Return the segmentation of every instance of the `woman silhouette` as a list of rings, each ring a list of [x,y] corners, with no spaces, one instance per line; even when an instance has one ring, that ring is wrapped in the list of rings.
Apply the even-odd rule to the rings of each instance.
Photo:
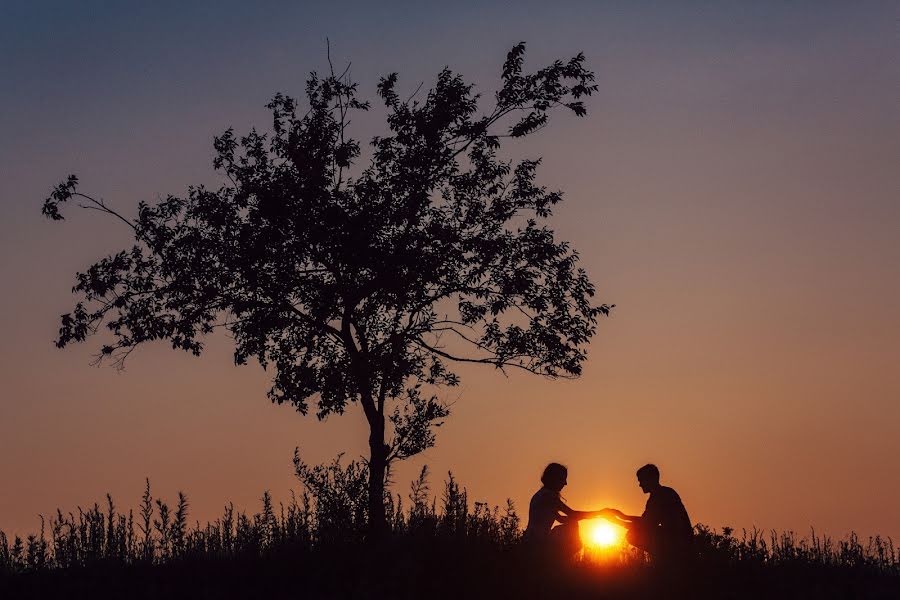
[[[540,478],[543,486],[535,493],[530,501],[528,523],[525,533],[525,540],[530,544],[544,548],[555,554],[563,556],[571,556],[581,549],[578,521],[602,516],[603,511],[580,511],[571,508],[564,503],[560,493],[562,489],[567,483],[567,468],[559,463],[549,463]],[[553,528],[555,522],[562,524]]]

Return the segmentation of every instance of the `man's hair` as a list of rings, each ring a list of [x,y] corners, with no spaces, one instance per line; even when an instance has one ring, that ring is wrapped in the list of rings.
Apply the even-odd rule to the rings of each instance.
[[[660,477],[660,473],[658,467],[653,464],[646,464],[637,470],[637,477],[640,479],[647,478],[654,479],[658,481]]]
[[[564,465],[554,462],[546,466],[541,477],[541,482],[546,486],[551,480],[556,480],[567,475],[567,469]]]

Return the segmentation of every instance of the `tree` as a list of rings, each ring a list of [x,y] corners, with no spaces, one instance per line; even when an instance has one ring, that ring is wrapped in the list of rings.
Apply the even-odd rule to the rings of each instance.
[[[452,363],[483,363],[500,369],[517,368],[552,378],[579,376],[598,317],[612,307],[592,304],[594,289],[575,252],[542,223],[563,196],[534,183],[539,160],[508,161],[497,157],[502,139],[524,137],[546,126],[551,110],[562,108],[584,116],[583,98],[597,89],[581,54],[530,73],[523,73],[524,43],[511,49],[502,68],[502,84],[488,112],[480,114],[473,86],[445,67],[423,100],[398,96],[396,72],[381,79],[376,91],[386,107],[388,135],[373,138],[367,167],[352,171],[362,147],[347,132],[351,113],[369,109],[346,74],[309,75],[305,105],[278,93],[267,106],[273,114],[273,131],[237,137],[230,128],[214,140],[214,165],[230,182],[216,190],[191,186],[186,196],[139,204],[136,218],[127,218],[101,200],[80,192],[75,175],[58,185],[42,205],[45,216],[60,221],[60,204],[70,201],[117,218],[133,230],[134,246],[102,259],[78,275],[73,292],[81,296],[72,313],[62,316],[57,347],[83,341],[105,326],[108,338],[97,357],[121,368],[132,351],[146,341],[168,340],[174,348],[200,355],[207,334],[224,327],[233,337],[236,365],[254,358],[273,375],[269,397],[306,415],[313,401],[318,419],[344,412],[353,402],[360,405],[369,424],[369,523],[373,534],[383,528],[385,474],[391,461],[412,456],[436,443],[434,431],[450,413],[434,391],[460,382]]]

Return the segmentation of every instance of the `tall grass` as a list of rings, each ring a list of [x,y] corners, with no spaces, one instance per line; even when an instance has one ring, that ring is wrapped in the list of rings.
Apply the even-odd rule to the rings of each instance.
[[[365,536],[367,519],[366,500],[368,474],[363,465],[355,461],[343,466],[339,458],[327,465],[308,466],[295,456],[295,469],[305,489],[299,497],[292,491],[288,502],[275,505],[268,490],[262,493],[260,511],[253,514],[235,510],[233,504],[225,505],[221,517],[204,525],[188,522],[189,506],[188,497],[180,491],[174,507],[153,495],[148,478],[136,520],[133,510],[119,512],[108,494],[106,504],[64,513],[60,509],[49,519],[49,533],[42,515],[40,533],[11,539],[0,529],[0,573],[8,574],[103,564],[161,564],[188,557],[214,558],[245,555],[262,556],[286,546],[311,550],[323,546],[361,542]],[[449,473],[439,504],[429,496],[428,470],[426,466],[411,487],[406,510],[401,495],[385,495],[392,532],[397,535],[474,539],[506,548],[518,542],[521,536],[520,520],[511,501],[503,510],[477,501],[471,507],[466,492]]]
[[[354,461],[342,465],[341,457],[326,465],[308,466],[295,454],[295,471],[303,487],[299,496],[292,492],[287,503],[275,503],[267,490],[261,496],[259,510],[251,515],[226,504],[220,517],[203,525],[189,522],[189,498],[180,491],[174,505],[154,496],[148,479],[138,511],[120,512],[108,494],[105,504],[42,518],[38,533],[10,539],[0,530],[0,592],[4,581],[38,581],[64,573],[91,571],[102,573],[132,569],[177,569],[179,565],[227,565],[237,560],[262,565],[285,565],[285,572],[294,572],[300,564],[313,571],[344,562],[348,565],[372,563],[365,543],[367,475],[365,465]],[[511,500],[501,507],[470,501],[467,490],[449,473],[439,492],[433,495],[426,466],[404,495],[384,495],[392,534],[391,560],[406,566],[398,577],[430,578],[434,572],[445,576],[456,568],[467,572],[459,576],[496,580],[497,586],[512,578],[522,579],[522,570],[537,578],[540,568],[524,551],[520,518]],[[814,533],[802,538],[791,532],[734,531],[728,527],[719,532],[699,523],[695,528],[695,570],[709,587],[771,576],[799,578],[845,582],[877,581],[876,589],[900,589],[900,555],[890,538],[873,537],[861,541],[854,533],[841,541]],[[588,550],[574,565],[583,584],[617,577],[622,587],[638,581],[651,566],[646,556],[630,547],[601,560]],[[545,583],[553,577],[543,576],[537,580]],[[377,578],[377,568],[366,580]],[[522,594],[532,591],[523,583]],[[446,571],[443,562],[455,563]],[[490,564],[501,565],[489,573]]]
[[[743,530],[738,538],[733,529],[727,526],[719,533],[705,525],[699,523],[695,528],[695,539],[701,560],[734,564],[754,564],[760,566],[804,565],[809,566],[860,569],[877,572],[900,574],[900,555],[891,538],[885,538],[876,535],[863,541],[854,533],[841,540],[818,534],[813,530],[808,537],[800,537],[794,532],[761,531],[757,529]]]

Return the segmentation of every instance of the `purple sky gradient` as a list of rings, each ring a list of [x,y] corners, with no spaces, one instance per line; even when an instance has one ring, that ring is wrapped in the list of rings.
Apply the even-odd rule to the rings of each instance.
[[[136,506],[146,475],[166,498],[186,490],[196,519],[214,518],[226,501],[253,510],[265,488],[282,500],[294,486],[290,456],[297,445],[310,463],[365,452],[364,420],[358,409],[322,424],[266,400],[267,376],[258,366],[233,367],[227,338],[216,337],[200,360],[159,345],[136,351],[124,373],[88,366],[100,340],[60,352],[52,345],[60,314],[71,310],[74,273],[128,243],[127,231],[97,215],[70,210],[63,224],[43,220],[39,205],[55,183],[74,171],[88,191],[132,215],[138,201],[184,192],[188,184],[221,182],[212,168],[212,137],[228,127],[265,129],[271,121],[264,105],[277,90],[301,96],[306,72],[326,69],[325,38],[330,36],[335,63],[347,63],[365,98],[373,99],[378,76],[396,70],[409,93],[448,64],[491,94],[507,49],[526,39],[529,67],[584,50],[601,86],[584,121],[563,114],[512,153],[545,158],[540,181],[567,193],[551,224],[579,250],[603,301],[618,304],[613,316],[601,323],[582,379],[562,383],[482,369],[462,369],[463,385],[446,393],[455,413],[439,432],[437,447],[398,468],[395,491],[405,495],[415,472],[427,462],[438,480],[451,469],[476,499],[500,504],[510,496],[524,512],[544,464],[554,459],[570,465],[568,501],[579,508],[616,506],[633,513],[644,505],[633,470],[651,460],[681,494],[695,522],[736,526],[900,536],[900,239],[900,52],[892,3],[762,2],[613,3],[455,4],[452,10],[407,3],[320,4],[175,3],[23,2],[0,5],[0,282],[0,357],[0,529],[21,533],[39,527],[37,514],[91,504],[110,491],[121,507]],[[380,131],[379,110],[353,124],[363,142]]]

